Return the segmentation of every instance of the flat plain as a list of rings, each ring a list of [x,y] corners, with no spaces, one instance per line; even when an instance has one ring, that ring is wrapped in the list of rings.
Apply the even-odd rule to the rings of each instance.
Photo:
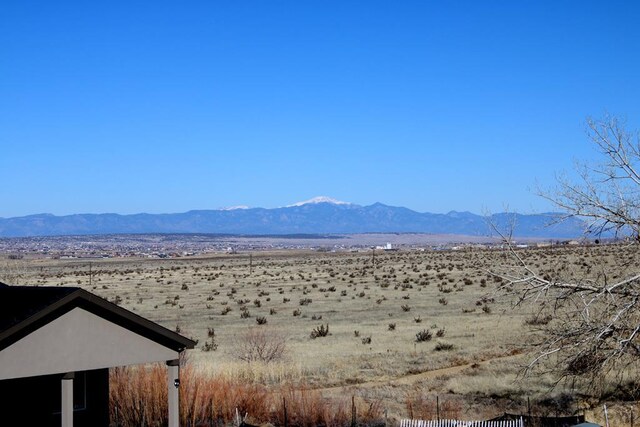
[[[507,251],[469,246],[454,250],[421,250],[338,252],[303,250],[261,251],[161,259],[131,258],[97,259],[47,259],[26,257],[18,260],[2,259],[4,270],[13,274],[4,280],[33,285],[82,287],[128,309],[198,341],[196,348],[189,353],[189,360],[197,369],[268,385],[303,382],[329,398],[352,396],[381,404],[390,417],[427,416],[436,396],[452,416],[489,417],[506,411],[526,412],[527,400],[540,403],[534,410],[552,412],[564,393],[577,391],[555,383],[552,375],[521,376],[522,369],[531,359],[542,333],[531,319],[540,309],[539,305],[514,309],[515,296],[495,291],[502,280],[495,273],[513,268],[515,260]],[[593,278],[606,270],[612,279],[639,265],[635,249],[622,245],[584,245],[520,249],[518,253],[533,268],[552,277],[580,279]],[[285,345],[270,363],[245,361],[252,334]]]

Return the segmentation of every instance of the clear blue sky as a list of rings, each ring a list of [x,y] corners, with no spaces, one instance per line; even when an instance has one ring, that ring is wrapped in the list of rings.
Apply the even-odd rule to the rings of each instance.
[[[275,207],[322,195],[365,205],[378,201],[428,212],[501,210],[504,206],[523,212],[541,212],[550,207],[530,190],[537,184],[550,185],[557,171],[571,170],[574,159],[590,159],[594,153],[584,134],[586,116],[600,117],[607,111],[627,118],[629,128],[640,129],[640,8],[637,2],[591,1],[223,1],[115,1],[8,1],[0,5],[0,218],[33,214],[172,212],[237,205]]]

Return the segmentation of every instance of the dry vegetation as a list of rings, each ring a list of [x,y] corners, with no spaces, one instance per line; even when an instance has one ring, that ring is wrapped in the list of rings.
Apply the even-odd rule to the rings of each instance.
[[[349,426],[355,414],[360,425],[376,425],[384,416],[378,403],[368,404],[361,399],[356,400],[330,401],[323,398],[322,393],[300,384],[284,383],[271,387],[222,374],[204,374],[188,364],[181,369],[180,425],[192,426],[228,425],[240,415],[246,422],[255,424],[269,422],[275,425],[285,425],[307,427],[322,425],[329,426]],[[161,363],[149,366],[122,367],[111,370],[110,415],[115,424],[126,426],[164,426],[167,412],[166,369]]]
[[[21,260],[22,283],[53,286],[59,285],[83,287],[145,317],[198,340],[197,348],[189,353],[190,363],[183,392],[184,405],[183,414],[199,420],[208,410],[214,418],[228,420],[246,398],[225,399],[220,396],[265,396],[260,403],[247,404],[247,411],[254,420],[278,423],[278,402],[288,392],[292,402],[311,400],[327,424],[339,424],[343,413],[350,413],[351,395],[376,418],[386,409],[390,417],[432,413],[436,394],[449,416],[488,417],[507,411],[525,411],[527,398],[534,402],[533,412],[573,411],[587,401],[562,400],[565,392],[579,396],[565,385],[555,386],[551,374],[518,379],[519,373],[539,339],[540,328],[556,319],[543,307],[512,311],[512,301],[494,293],[500,278],[490,273],[506,266],[513,260],[503,251],[470,248],[456,251],[408,251],[376,253],[374,264],[372,253],[326,253],[295,251],[253,253],[251,264],[249,254],[218,255],[209,257],[159,260],[127,259],[92,260],[91,275],[88,260]],[[520,252],[528,264],[551,277],[586,278],[606,270],[612,279],[639,263],[636,250],[619,245],[527,249]],[[133,394],[130,382],[152,381],[159,368],[151,368],[124,380],[119,371],[112,373],[114,384],[127,384],[126,391]],[[126,392],[114,386],[114,399]],[[159,396],[156,410],[162,411],[163,399]],[[163,393],[163,378],[157,393]]]

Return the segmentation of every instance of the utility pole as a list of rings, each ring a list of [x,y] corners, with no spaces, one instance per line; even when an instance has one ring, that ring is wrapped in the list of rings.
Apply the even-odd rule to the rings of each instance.
[[[375,278],[375,247],[373,247],[372,250],[372,267],[373,275]]]
[[[89,285],[90,289],[92,285],[92,264],[93,263],[89,262]]]
[[[252,275],[252,253],[250,253],[250,275]]]

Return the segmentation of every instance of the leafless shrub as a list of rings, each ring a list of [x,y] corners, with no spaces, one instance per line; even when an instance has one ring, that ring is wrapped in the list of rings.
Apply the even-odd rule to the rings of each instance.
[[[543,326],[549,324],[553,318],[550,314],[544,315],[539,314],[541,315],[536,315],[529,317],[525,319],[524,323],[531,326]]]
[[[310,339],[315,339],[321,337],[325,337],[329,335],[329,325],[327,324],[326,326],[322,324],[312,330],[310,334]]]
[[[431,340],[433,336],[432,332],[428,330],[424,329],[423,330],[418,332],[416,335],[416,342],[426,342]]]
[[[218,345],[215,339],[215,335],[210,335],[208,339],[206,339],[201,350],[205,352],[216,351],[218,347]]]
[[[284,360],[287,356],[288,351],[285,336],[278,332],[267,327],[263,328],[253,327],[248,330],[237,338],[233,345],[233,353],[239,359],[246,362],[252,362],[256,361],[266,363],[274,362]]]
[[[449,351],[454,349],[454,345],[449,343],[440,342],[436,344],[436,345],[434,348],[435,351]]]

